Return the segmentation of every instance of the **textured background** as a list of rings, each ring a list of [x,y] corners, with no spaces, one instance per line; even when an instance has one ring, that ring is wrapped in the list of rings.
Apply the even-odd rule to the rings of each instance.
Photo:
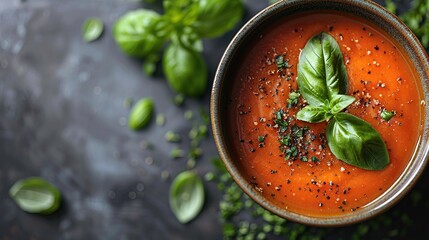
[[[222,232],[217,215],[220,193],[213,184],[206,183],[207,197],[205,208],[196,221],[183,225],[177,222],[168,206],[168,190],[172,179],[162,180],[161,171],[169,171],[172,177],[186,169],[186,159],[172,160],[168,155],[174,145],[164,142],[165,131],[172,130],[186,136],[193,122],[182,118],[184,111],[190,109],[197,113],[202,106],[208,113],[209,103],[209,88],[204,99],[186,101],[185,106],[178,107],[170,103],[174,95],[160,74],[152,78],[146,77],[141,70],[141,62],[128,58],[119,51],[111,36],[112,25],[117,18],[129,10],[146,6],[137,0],[0,0],[0,240],[13,239],[113,239],[222,239]],[[34,175],[44,177],[60,188],[65,199],[62,209],[55,214],[47,217],[28,214],[20,210],[8,196],[9,187],[19,179]],[[129,110],[123,105],[126,98],[150,97],[155,98],[156,112],[166,114],[167,122],[163,127],[155,126],[154,121],[148,129],[137,133],[130,131],[126,125]],[[428,222],[424,220],[429,212],[426,206],[411,206],[406,199],[393,209],[409,212],[415,222],[412,232],[413,239],[424,239],[429,237]],[[221,38],[204,42],[204,57],[208,65],[211,80],[224,50],[239,26]],[[92,43],[85,43],[80,36],[81,25],[88,16],[100,17],[105,22],[105,31],[101,39]],[[211,135],[203,143],[204,155],[197,163],[196,171],[201,175],[211,170],[210,158],[218,154]],[[246,0],[246,16],[240,25],[266,6],[266,0]],[[418,184],[427,203],[428,177],[426,173]],[[146,150],[141,147],[141,142],[146,140],[156,143],[155,150]],[[187,142],[183,141],[179,146],[187,150]],[[160,10],[159,5],[150,7]]]

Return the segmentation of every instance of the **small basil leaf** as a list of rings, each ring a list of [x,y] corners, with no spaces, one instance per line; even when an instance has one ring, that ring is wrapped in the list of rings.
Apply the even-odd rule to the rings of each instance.
[[[42,178],[38,177],[31,177],[19,181],[14,184],[9,191],[9,194],[13,200],[17,203],[20,208],[25,211],[30,213],[49,214],[53,213],[59,208],[61,200],[61,195],[58,189],[54,186]]]
[[[331,151],[337,158],[351,165],[368,170],[383,170],[390,162],[388,152],[385,143],[378,132],[367,122],[350,114],[344,113],[338,113],[329,123],[326,130],[327,141]]]
[[[330,104],[330,112],[333,114],[339,113],[355,101],[355,98],[351,96],[339,94],[338,95],[334,95],[329,104]]]
[[[242,17],[244,12],[244,8],[242,0],[199,0],[199,8],[198,15],[196,21],[191,25],[201,37],[213,38],[219,36],[232,29],[236,24]]]
[[[181,173],[176,177],[171,186],[170,191],[169,199],[170,207],[173,212],[179,221],[184,224],[194,219],[201,211],[203,207],[205,195],[204,191],[204,187],[202,181],[198,175],[191,171],[187,171]]]
[[[163,0],[163,4],[165,11],[166,16],[173,25],[189,26],[194,23],[198,15],[199,11],[199,0]]]
[[[172,89],[178,93],[185,94],[183,95],[194,97],[200,96],[204,94],[207,86],[207,67],[200,53],[192,49],[184,47],[182,44],[173,42],[165,51],[163,57],[163,69],[169,84]]]
[[[82,26],[82,35],[83,39],[87,42],[91,42],[96,40],[100,37],[103,32],[104,28],[104,24],[103,23],[100,19],[96,18],[89,18],[87,19],[86,19]]]
[[[339,45],[333,37],[323,31],[309,40],[300,55],[298,66],[298,83],[300,91],[303,96],[310,105],[317,106],[323,105],[326,99],[331,100],[334,95],[339,94],[345,94],[347,89],[348,79],[347,74],[342,55]]]
[[[327,115],[327,113],[324,108],[321,107],[307,106],[306,107],[302,109],[298,112],[296,116],[298,120],[304,121],[312,123],[316,123],[324,121],[329,119],[332,116]]]
[[[123,52],[130,56],[137,57],[145,57],[160,50],[170,34],[172,29],[168,21],[157,13],[153,11],[142,9],[138,10],[130,11],[119,19],[115,24],[113,30],[113,35],[117,44]]]
[[[145,98],[140,100],[135,104],[131,110],[129,117],[129,127],[134,130],[139,130],[147,126],[152,118],[154,106],[153,100],[150,98]]]

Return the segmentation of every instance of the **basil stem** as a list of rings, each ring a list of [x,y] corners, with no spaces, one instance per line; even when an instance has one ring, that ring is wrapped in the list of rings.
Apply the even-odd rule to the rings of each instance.
[[[331,151],[336,157],[351,165],[370,170],[383,170],[389,163],[389,158],[387,149],[385,144],[379,133],[367,122],[350,114],[344,113],[337,113],[327,126],[326,133],[327,140]]]
[[[30,177],[17,182],[10,188],[9,193],[11,197],[18,205],[21,209],[29,213],[50,214],[54,212],[59,208],[61,200],[61,195],[58,189],[54,186],[42,178],[38,177]]]
[[[171,186],[170,191],[169,200],[171,209],[179,221],[184,224],[192,220],[199,214],[203,207],[205,195],[204,191],[204,187],[202,181],[198,175],[191,171],[187,171],[179,174],[174,180]]]

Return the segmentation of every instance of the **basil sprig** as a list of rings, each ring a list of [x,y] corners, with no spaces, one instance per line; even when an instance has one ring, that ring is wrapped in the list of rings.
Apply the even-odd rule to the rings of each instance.
[[[300,92],[309,105],[304,108],[297,113],[297,119],[313,123],[329,121],[326,131],[327,142],[333,154],[339,159],[351,165],[369,170],[383,170],[390,162],[389,157],[385,143],[378,132],[368,123],[350,114],[340,112],[354,102],[355,98],[351,96],[346,95],[348,84],[347,72],[343,61],[343,57],[339,46],[335,39],[327,33],[323,32],[309,39],[301,54],[298,65],[298,84]]]
[[[151,10],[141,9],[128,12],[116,21],[113,31],[114,38],[121,51],[130,56],[144,59],[143,70],[150,75],[156,72],[157,62],[162,58],[163,71],[172,89],[177,93],[193,97],[199,97],[206,93],[208,78],[207,68],[201,53],[203,49],[202,39],[217,37],[232,29],[240,20],[244,13],[244,5],[242,0],[162,0],[165,13],[161,15]],[[166,49],[163,55],[162,50]]]

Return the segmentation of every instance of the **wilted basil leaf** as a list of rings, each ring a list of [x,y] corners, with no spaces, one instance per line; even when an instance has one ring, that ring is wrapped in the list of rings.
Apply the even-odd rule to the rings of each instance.
[[[244,12],[244,8],[242,0],[199,0],[199,8],[198,15],[195,21],[192,26],[198,34],[202,37],[206,37],[210,38],[219,36],[223,34],[234,27],[238,21],[240,21]]]
[[[198,175],[191,171],[183,172],[176,177],[171,186],[169,200],[171,209],[177,218],[181,223],[186,223],[192,220],[199,214],[203,207],[205,195],[204,191],[204,187],[202,181]]]
[[[59,208],[61,199],[61,195],[58,189],[54,186],[42,178],[38,177],[32,177],[18,181],[14,184],[9,191],[9,194],[13,200],[17,203],[20,208],[25,211],[30,213],[49,214],[53,213]]]
[[[329,147],[333,154],[338,158],[351,165],[369,170],[383,170],[390,162],[389,157],[385,143],[378,132],[367,122],[350,114],[342,113],[338,113],[330,122],[326,130],[326,135]]]
[[[104,28],[104,24],[103,23],[100,19],[96,18],[87,18],[82,26],[82,35],[83,39],[87,42],[95,41],[96,40],[100,37],[103,32]]]
[[[119,19],[115,24],[113,30],[113,35],[115,40],[122,51],[130,56],[139,57],[145,57],[160,50],[171,32],[171,26],[167,20],[155,12],[150,10],[140,9],[141,10],[130,11]]]
[[[207,82],[207,67],[200,53],[190,48],[186,48],[181,43],[174,42],[165,50],[163,57],[163,69],[169,84],[172,89],[178,93],[181,93],[187,96],[195,97],[200,96],[205,93]]]
[[[348,86],[348,78],[341,51],[339,45],[333,37],[323,31],[309,40],[300,55],[298,66],[298,83],[300,92],[310,105],[317,106],[322,106],[326,99],[331,100],[335,94],[345,94]]]

